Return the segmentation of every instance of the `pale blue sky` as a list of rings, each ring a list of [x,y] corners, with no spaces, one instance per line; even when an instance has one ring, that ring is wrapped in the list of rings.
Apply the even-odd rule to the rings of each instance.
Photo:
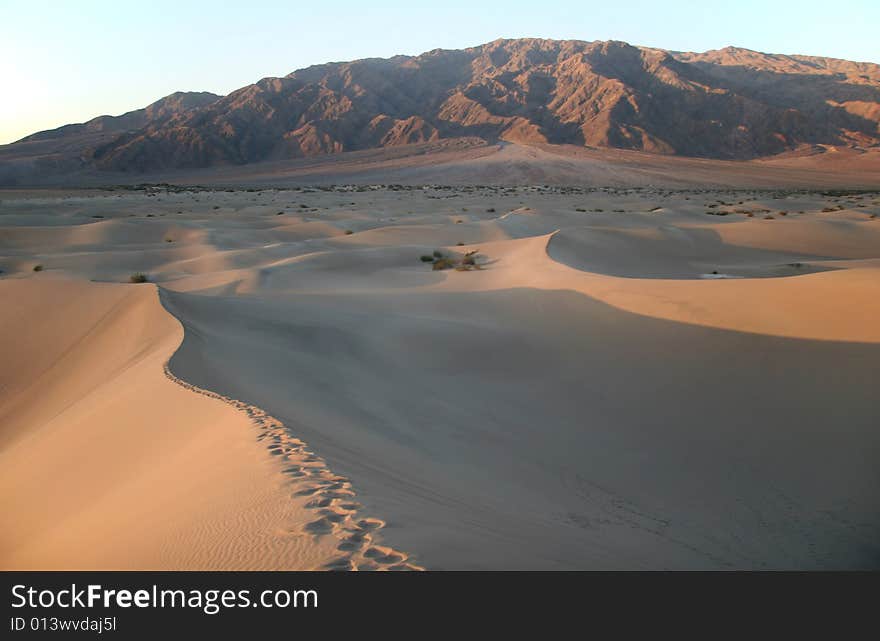
[[[880,63],[880,0],[795,1],[745,0],[730,3],[628,0],[540,2],[461,0],[426,3],[378,0],[371,2],[342,0],[307,3],[254,0],[236,3],[176,0],[115,0],[0,0],[0,75],[5,89],[0,104],[0,143],[10,142],[35,131],[136,109],[176,90],[205,90],[223,94],[267,76],[284,75],[298,68],[327,61],[419,53],[435,48],[463,48],[503,37],[535,37],[592,40],[614,39],[667,49],[699,51],[733,45],[768,52],[819,55]]]

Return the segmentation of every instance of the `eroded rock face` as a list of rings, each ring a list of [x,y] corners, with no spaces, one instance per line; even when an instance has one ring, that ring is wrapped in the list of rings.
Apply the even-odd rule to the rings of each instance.
[[[880,65],[813,57],[774,55],[732,48],[702,53],[680,53],[631,46],[622,42],[595,42],[519,39],[500,40],[466,50],[436,50],[417,56],[327,64],[296,71],[283,78],[267,78],[200,106],[153,119],[95,147],[87,156],[102,169],[141,170],[233,164],[400,145],[468,136],[494,141],[562,143],[714,158],[743,159],[776,154],[808,145],[872,146],[880,144]]]

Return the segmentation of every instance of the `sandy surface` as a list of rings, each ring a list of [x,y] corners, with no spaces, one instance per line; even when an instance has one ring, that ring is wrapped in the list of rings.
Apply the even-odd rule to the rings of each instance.
[[[489,143],[477,138],[459,138],[432,142],[277,161],[146,173],[130,173],[77,169],[81,164],[77,157],[69,167],[53,155],[41,157],[40,143],[0,146],[0,187],[135,185],[153,183],[237,187],[280,187],[347,184],[462,185],[549,185],[629,187],[771,189],[880,189],[880,148],[864,149],[818,145],[775,156],[745,161],[729,161],[654,154],[636,151],[568,145]],[[44,169],[35,173],[34,164]]]
[[[391,567],[405,565],[405,555],[361,540],[374,523],[352,513],[355,492],[361,513],[388,523],[372,536],[429,568],[679,569],[880,567],[880,421],[875,384],[880,366],[880,249],[880,193],[837,194],[784,191],[463,187],[402,189],[359,188],[349,190],[0,192],[0,285],[4,347],[11,355],[0,389],[0,496],[7,513],[23,515],[3,531],[3,567],[111,564],[120,567]],[[174,376],[276,416],[267,430],[231,405],[187,390],[163,375],[167,358]],[[453,254],[479,249],[479,271],[434,271],[418,258],[435,250]],[[321,476],[345,479],[314,484],[300,439],[321,459]],[[122,541],[99,558],[87,552],[94,537]],[[282,439],[280,456],[297,461],[293,475],[265,448]],[[135,271],[145,272],[158,287],[122,284]],[[290,486],[323,493],[316,502]],[[50,497],[48,509],[27,498]]]
[[[46,278],[0,281],[4,363],[0,376],[0,499],[5,517],[0,539],[0,567],[7,569],[305,569],[377,564],[347,539],[352,537],[368,544],[379,521],[358,519],[348,480],[331,474],[322,461],[288,437],[282,426],[255,408],[237,407],[178,384],[164,373],[164,364],[183,339],[182,326],[162,309],[154,285],[99,284],[50,276]],[[315,502],[330,501],[335,490],[342,499],[319,507]]]

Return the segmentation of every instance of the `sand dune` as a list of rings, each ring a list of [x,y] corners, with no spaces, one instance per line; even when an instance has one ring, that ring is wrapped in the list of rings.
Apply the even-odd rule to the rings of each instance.
[[[76,199],[61,194],[7,195],[0,206],[0,295],[23,300],[16,313],[4,306],[4,335],[33,337],[15,343],[2,381],[0,486],[7,512],[23,515],[4,535],[4,566],[51,566],[77,555],[82,566],[404,568],[403,549],[428,568],[682,569],[878,567],[880,528],[876,380],[880,367],[880,270],[880,195],[648,189],[587,190],[531,187],[247,191],[109,192]],[[419,256],[479,249],[479,271],[436,271]],[[81,549],[97,534],[129,540],[96,558]],[[147,271],[160,288],[117,284],[135,270]],[[22,484],[51,502],[52,510],[38,509],[18,495]],[[241,400],[245,412],[197,390]],[[353,487],[364,515],[348,514]],[[167,358],[179,386],[161,373]],[[75,477],[73,500],[61,491]]]
[[[182,340],[182,326],[161,308],[154,285],[96,284],[57,278],[1,282],[4,366],[0,378],[0,495],[6,519],[0,539],[0,567],[7,569],[282,569],[394,565],[368,558],[378,521],[359,518],[348,480],[334,475],[298,441],[291,440],[281,424],[258,410],[194,393],[163,373],[163,365]],[[394,562],[403,565],[407,556],[393,551]]]

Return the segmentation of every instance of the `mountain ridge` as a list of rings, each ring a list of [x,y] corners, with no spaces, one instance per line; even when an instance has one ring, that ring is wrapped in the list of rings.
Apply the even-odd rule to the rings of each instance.
[[[267,77],[220,97],[204,97],[204,103],[143,120],[80,150],[79,162],[98,169],[137,172],[236,165],[463,138],[634,150],[660,154],[732,160],[761,158],[819,145],[861,148],[880,146],[880,65],[821,57],[764,53],[733,47],[694,53],[633,46],[622,42],[532,39],[501,39],[461,50],[437,49],[419,55],[325,63],[293,71],[284,77]],[[39,132],[19,142],[48,141],[50,132]]]
[[[126,112],[117,116],[101,115],[82,123],[71,123],[52,129],[35,132],[11,144],[51,139],[84,132],[113,132],[142,127],[149,123],[161,122],[183,112],[206,105],[223,96],[209,92],[190,92],[178,91],[159,99],[146,107]]]

